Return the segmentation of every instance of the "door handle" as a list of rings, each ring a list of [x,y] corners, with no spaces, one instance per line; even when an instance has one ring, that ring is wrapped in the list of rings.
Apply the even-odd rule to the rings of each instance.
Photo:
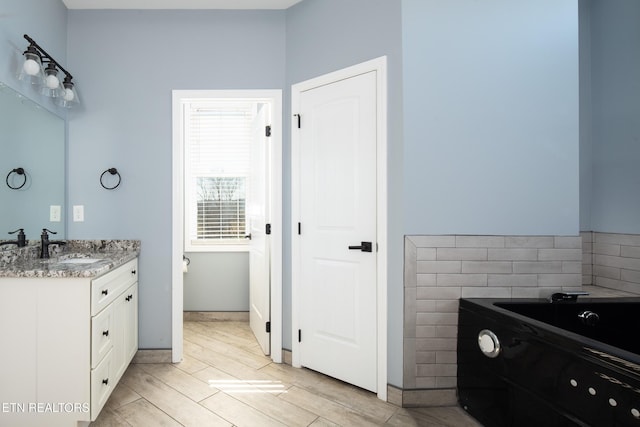
[[[372,252],[372,242],[361,242],[361,245],[359,246],[348,246],[349,250],[359,250],[363,252]]]

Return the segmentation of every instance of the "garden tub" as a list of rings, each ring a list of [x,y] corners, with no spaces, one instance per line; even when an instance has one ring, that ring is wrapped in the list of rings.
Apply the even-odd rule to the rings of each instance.
[[[640,426],[640,298],[580,298],[574,301],[553,303],[540,299],[460,299],[458,342],[458,393],[460,405],[486,427],[523,426]]]

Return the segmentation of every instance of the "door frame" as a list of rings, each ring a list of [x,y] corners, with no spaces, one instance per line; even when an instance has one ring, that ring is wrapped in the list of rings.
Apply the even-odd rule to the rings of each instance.
[[[377,396],[382,400],[387,401],[387,290],[388,286],[387,271],[387,163],[387,63],[386,56],[378,58],[295,84],[291,88],[292,105],[291,110],[294,115],[299,108],[301,92],[373,71],[376,71],[377,103],[376,185],[377,207],[376,211],[377,219],[377,281],[376,285],[377,309]],[[300,214],[301,189],[299,184],[301,175],[300,162],[300,136],[297,126],[297,119],[291,118],[291,160],[292,222],[291,226],[292,246],[292,288],[291,292],[292,304],[292,328],[291,332],[292,346],[292,366],[301,367],[298,333],[300,326],[301,294],[300,290],[301,264],[301,256],[297,225]],[[304,122],[303,116],[300,122]]]
[[[271,359],[277,363],[282,363],[282,201],[282,90],[172,90],[172,118],[173,123],[172,142],[172,244],[171,262],[172,296],[172,347],[171,355],[172,363],[181,362],[183,355],[183,277],[184,207],[183,173],[184,153],[184,144],[181,136],[183,129],[174,122],[180,113],[180,99],[210,94],[212,98],[245,98],[266,99],[273,103],[271,131],[272,154],[270,167],[272,188],[270,206],[270,222],[272,230],[270,237],[270,313],[271,331],[270,335]]]

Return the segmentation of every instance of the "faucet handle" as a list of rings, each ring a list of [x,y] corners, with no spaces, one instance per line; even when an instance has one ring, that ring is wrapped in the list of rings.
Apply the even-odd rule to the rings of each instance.
[[[576,302],[579,295],[580,296],[586,296],[590,294],[585,291],[568,291],[566,292],[560,292],[554,293],[549,297],[549,301],[553,303],[560,302]]]
[[[45,229],[47,228],[43,228],[42,233],[43,236],[47,235],[47,231],[48,232],[52,234],[56,234],[58,233],[51,230]]]
[[[8,234],[13,234],[18,233],[17,238],[17,245],[18,247],[22,247],[26,246],[26,236],[23,228],[19,228],[19,229],[12,232],[8,232]]]

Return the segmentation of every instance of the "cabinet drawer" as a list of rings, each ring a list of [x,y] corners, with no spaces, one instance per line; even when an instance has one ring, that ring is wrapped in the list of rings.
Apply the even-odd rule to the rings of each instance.
[[[96,368],[91,370],[91,421],[95,420],[110,395],[112,390],[115,385],[115,381],[111,377],[112,352],[111,349],[98,365]]]
[[[135,259],[102,276],[92,280],[91,314],[95,315],[98,313],[115,299],[119,293],[123,291],[129,286],[137,281],[137,259]]]
[[[113,346],[114,326],[114,321],[113,304],[110,304],[96,316],[92,317],[91,324],[92,329],[91,336],[91,368],[95,368]]]

